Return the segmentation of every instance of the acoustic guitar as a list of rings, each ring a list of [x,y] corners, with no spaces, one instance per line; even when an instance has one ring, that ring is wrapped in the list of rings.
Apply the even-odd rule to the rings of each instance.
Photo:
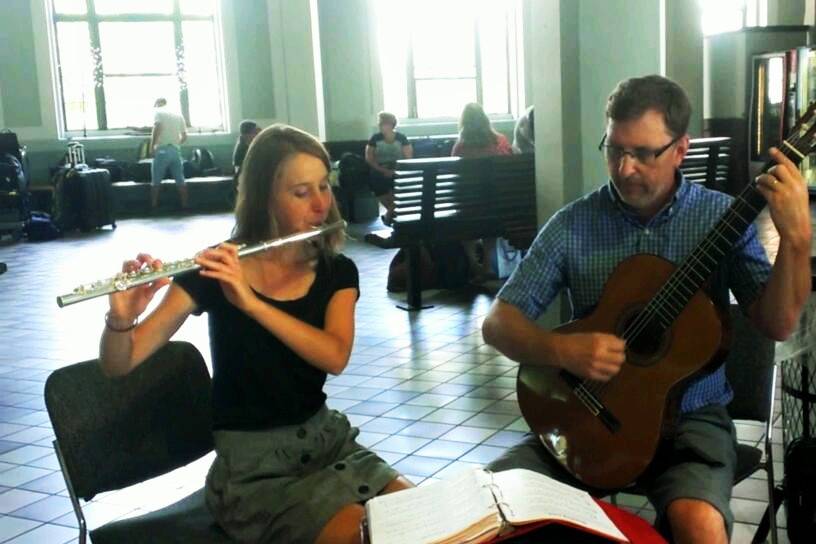
[[[700,374],[717,368],[727,356],[728,330],[718,310],[701,288],[767,203],[752,181],[735,199],[704,238],[679,266],[655,255],[637,254],[620,262],[606,282],[597,306],[589,316],[565,324],[555,329],[557,333],[601,332],[614,334],[626,341],[626,359],[619,373],[607,383],[580,378],[558,367],[521,365],[517,380],[518,401],[525,420],[552,456],[571,474],[588,486],[601,490],[621,489],[634,482],[649,466],[663,437],[671,437],[685,385]],[[791,134],[778,148],[797,165],[811,151],[816,131],[815,102],[791,130]]]

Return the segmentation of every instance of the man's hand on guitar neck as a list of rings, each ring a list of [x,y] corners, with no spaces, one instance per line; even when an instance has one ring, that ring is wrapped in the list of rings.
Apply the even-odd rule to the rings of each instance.
[[[796,165],[776,148],[771,148],[770,153],[772,157],[777,163],[767,173],[757,177],[757,188],[767,201],[772,219],[783,243],[789,243],[805,248],[809,251],[811,242],[811,220],[807,185],[801,173]]]
[[[811,291],[811,268],[810,261],[812,233],[810,207],[806,182],[794,163],[773,147],[770,154],[777,163],[768,173],[757,177],[757,189],[767,200],[772,221],[779,234],[779,248],[768,280],[760,296],[747,310],[752,322],[768,337],[778,341],[784,340],[798,327],[799,317]]]

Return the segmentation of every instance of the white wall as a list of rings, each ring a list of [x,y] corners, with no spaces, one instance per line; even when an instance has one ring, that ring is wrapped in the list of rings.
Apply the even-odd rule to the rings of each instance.
[[[702,15],[698,1],[678,0],[665,0],[666,12],[666,76],[678,82],[687,92],[692,108],[692,114],[689,126],[689,134],[693,137],[702,137],[703,103],[703,39],[701,19]]]
[[[273,75],[281,74],[273,79],[276,83],[276,97],[284,107],[278,110],[277,119],[317,135],[324,131],[322,124],[322,100],[318,101],[318,90],[323,85],[320,67],[315,62],[316,47],[319,47],[318,22],[314,17],[312,0],[268,0],[270,11],[270,29],[273,39]]]
[[[660,20],[661,0],[580,0],[578,14],[578,33],[581,47],[578,68],[580,73],[581,127],[583,163],[583,192],[587,192],[606,183],[606,169],[597,148],[605,127],[604,110],[607,97],[619,81],[631,77],[660,73],[661,65],[661,37]]]

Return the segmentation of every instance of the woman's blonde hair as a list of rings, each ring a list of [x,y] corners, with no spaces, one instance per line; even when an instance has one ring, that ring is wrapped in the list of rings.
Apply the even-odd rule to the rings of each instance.
[[[283,124],[275,124],[261,131],[250,144],[239,175],[237,200],[235,208],[235,225],[232,232],[233,241],[244,243],[255,243],[272,239],[280,236],[279,228],[274,214],[270,212],[270,199],[273,184],[278,182],[285,162],[300,152],[320,159],[326,168],[327,174],[331,168],[329,156],[323,145],[311,134],[291,126]],[[343,229],[331,232],[324,237],[322,247],[333,254],[338,249],[344,239]],[[326,222],[333,223],[341,219],[336,202],[333,197]]]
[[[476,148],[494,145],[497,144],[498,134],[492,127],[490,122],[481,105],[477,103],[468,103],[464,108],[460,118],[459,124],[460,134],[459,139],[463,146]]]

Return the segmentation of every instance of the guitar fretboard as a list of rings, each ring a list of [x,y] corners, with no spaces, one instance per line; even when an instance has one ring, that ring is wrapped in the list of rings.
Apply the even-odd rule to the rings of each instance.
[[[664,333],[680,314],[694,295],[712,275],[767,204],[766,200],[757,188],[755,181],[751,181],[736,198],[705,237],[675,271],[624,334],[626,341],[635,341],[638,334],[647,331],[651,335]],[[816,125],[810,121],[815,109],[812,105],[792,131],[793,136],[778,148],[797,166],[811,147]],[[762,171],[766,171],[775,163],[769,162]]]

